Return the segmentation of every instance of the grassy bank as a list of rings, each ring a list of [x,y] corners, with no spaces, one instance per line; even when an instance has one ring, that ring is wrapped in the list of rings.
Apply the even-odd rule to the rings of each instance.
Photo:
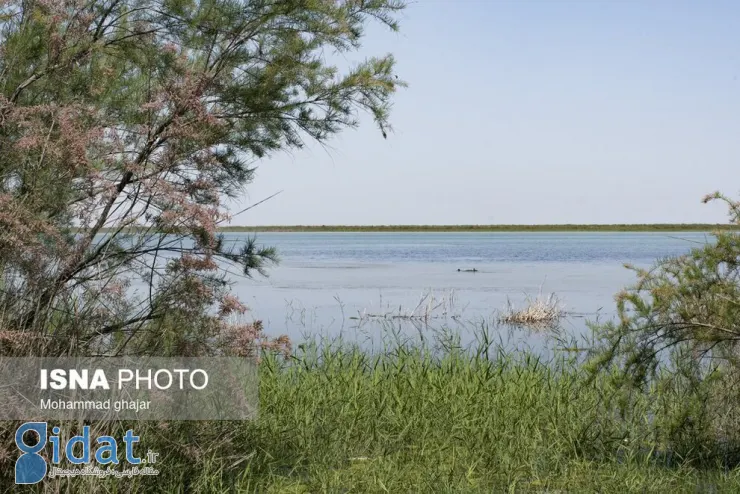
[[[267,357],[261,365],[260,416],[255,422],[210,423],[132,424],[142,436],[142,445],[161,452],[160,477],[120,479],[73,479],[45,481],[46,492],[163,492],[379,492],[737,492],[740,488],[740,471],[734,469],[733,453],[713,434],[725,416],[704,392],[663,383],[627,397],[617,392],[606,375],[592,381],[575,360],[563,358],[545,362],[528,353],[509,354],[488,347],[472,353],[456,350],[453,344],[433,353],[426,347],[399,345],[372,356],[350,347],[308,348],[288,363],[277,357]],[[7,481],[15,455],[0,455],[0,470]],[[9,426],[2,441],[11,440]]]
[[[724,224],[614,224],[610,225],[586,224],[582,225],[574,224],[563,224],[561,225],[377,225],[373,226],[329,225],[262,226],[237,226],[220,228],[224,232],[690,232],[707,232],[721,230],[738,230],[740,227]]]

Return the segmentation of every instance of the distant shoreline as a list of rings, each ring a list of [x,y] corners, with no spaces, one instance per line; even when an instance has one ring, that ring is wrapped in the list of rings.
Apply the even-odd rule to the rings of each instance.
[[[219,232],[226,233],[302,233],[341,232],[370,233],[375,232],[398,233],[426,232],[430,233],[501,232],[649,232],[691,232],[740,231],[740,225],[722,224],[611,224],[607,225],[595,224],[562,224],[546,225],[541,225],[301,225],[279,226],[274,225],[256,226],[233,226],[217,228]],[[145,230],[145,227],[129,227],[122,230],[124,232],[134,232],[138,230]],[[99,233],[108,233],[113,230],[104,227]]]
[[[378,225],[374,226],[352,225],[304,225],[282,226],[235,226],[219,228],[219,231],[229,233],[270,232],[293,232],[297,233],[322,232],[389,232],[393,233],[408,232],[708,232],[720,230],[729,231],[740,231],[740,226],[724,224],[614,224],[610,225],[588,224],[564,224],[560,225]]]

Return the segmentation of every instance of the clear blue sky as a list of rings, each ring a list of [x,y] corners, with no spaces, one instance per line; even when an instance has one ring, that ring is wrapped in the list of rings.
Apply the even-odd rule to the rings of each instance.
[[[740,189],[740,2],[616,1],[519,1],[421,0],[405,10],[398,35],[378,28],[369,30],[364,50],[347,61],[392,51],[397,57],[399,76],[410,84],[397,95],[392,121],[396,131],[384,141],[371,121],[330,141],[328,150],[317,145],[293,154],[280,154],[259,164],[257,175],[240,207],[283,189],[283,194],[234,219],[233,225],[340,224],[413,224],[725,222],[724,207],[699,204],[703,195],[718,189],[736,197]]]

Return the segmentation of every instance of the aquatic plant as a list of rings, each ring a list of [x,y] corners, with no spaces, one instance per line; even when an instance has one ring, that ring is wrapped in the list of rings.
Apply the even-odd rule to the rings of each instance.
[[[382,312],[371,312],[367,308],[359,312],[357,316],[350,317],[350,319],[359,321],[360,325],[369,320],[386,319],[396,319],[427,322],[436,319],[454,318],[460,315],[456,311],[456,301],[454,289],[437,296],[432,290],[423,292],[416,306],[412,308],[404,308],[402,305],[396,306],[389,303],[384,306],[381,297],[381,308]]]
[[[533,298],[527,294],[525,305],[521,307],[515,307],[507,297],[507,306],[499,316],[498,321],[505,324],[522,325],[541,328],[555,325],[565,316],[565,312],[560,301],[557,296],[553,293],[543,296],[542,293]]]

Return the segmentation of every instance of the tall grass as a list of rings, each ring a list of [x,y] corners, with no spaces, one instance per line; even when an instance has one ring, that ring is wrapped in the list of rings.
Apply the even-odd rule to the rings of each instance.
[[[347,343],[306,344],[289,361],[268,353],[261,362],[259,419],[249,422],[203,422],[110,424],[119,430],[132,425],[141,436],[143,445],[161,453],[159,478],[49,480],[35,491],[58,492],[495,492],[735,492],[740,491],[740,474],[728,449],[712,432],[713,413],[702,408],[708,389],[698,392],[676,382],[658,384],[627,396],[614,386],[608,372],[592,378],[575,356],[561,356],[545,361],[530,352],[510,353],[491,343],[491,334],[482,334],[476,348],[463,348],[454,341],[406,344],[401,341],[371,354]],[[12,480],[13,453],[0,456],[0,486]],[[8,424],[0,437],[8,445],[15,427]]]

